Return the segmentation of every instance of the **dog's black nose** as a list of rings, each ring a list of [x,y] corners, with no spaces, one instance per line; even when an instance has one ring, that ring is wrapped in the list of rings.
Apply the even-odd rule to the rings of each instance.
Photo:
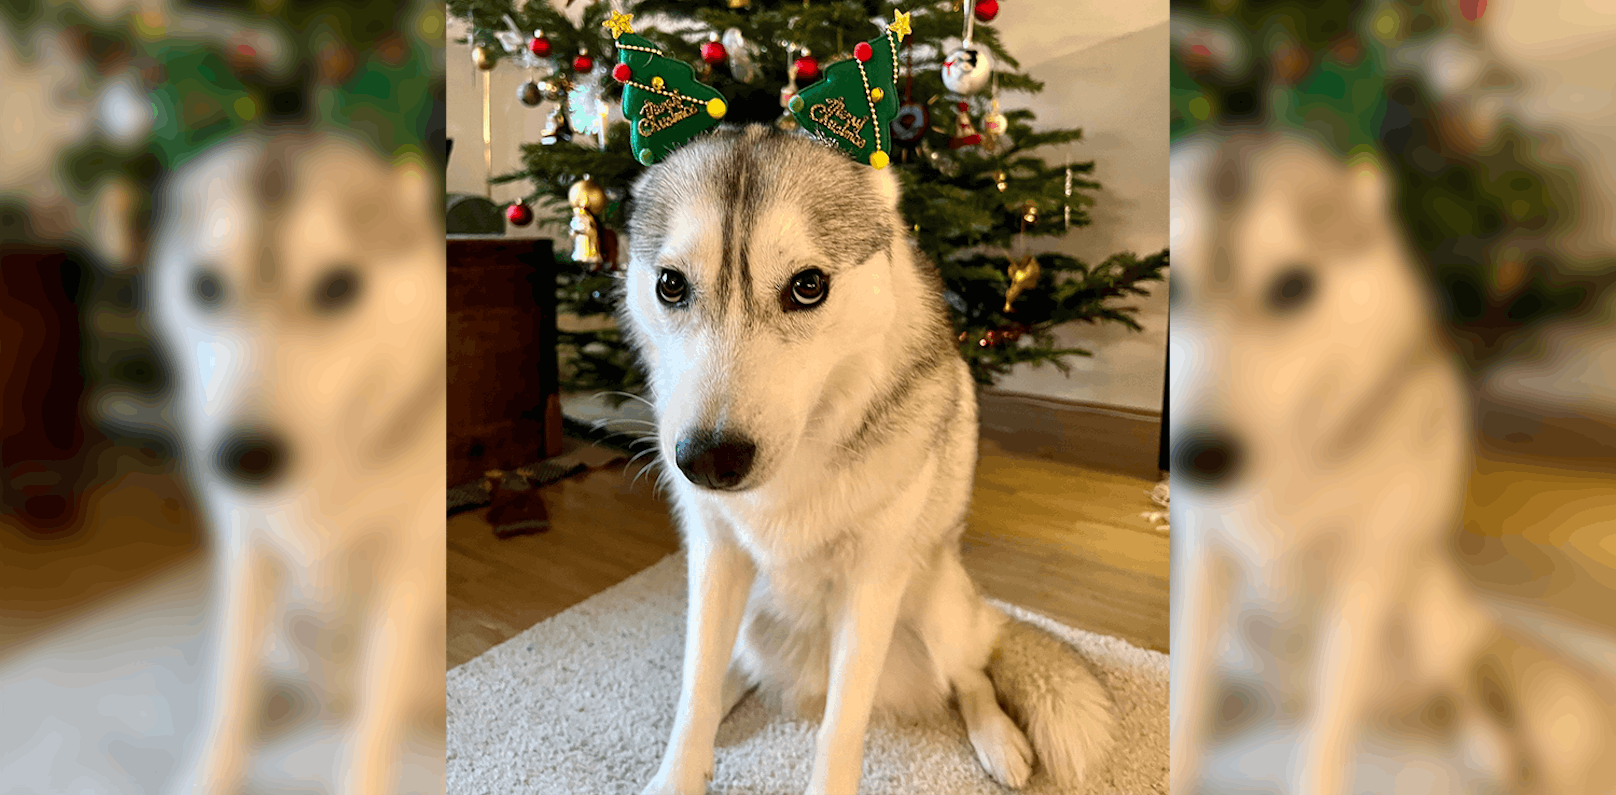
[[[692,483],[709,489],[720,490],[737,490],[750,472],[756,452],[756,444],[751,440],[738,434],[708,430],[699,430],[687,435],[676,444],[676,459],[678,467]]]
[[[1242,454],[1239,445],[1228,432],[1217,429],[1195,429],[1183,433],[1174,443],[1173,476],[1182,476],[1197,485],[1216,488],[1227,484],[1237,476],[1241,467]]]
[[[289,452],[284,441],[276,434],[260,429],[246,429],[236,431],[228,435],[220,445],[217,454],[217,465],[220,472],[238,485],[252,487],[264,487],[274,482],[285,470]]]

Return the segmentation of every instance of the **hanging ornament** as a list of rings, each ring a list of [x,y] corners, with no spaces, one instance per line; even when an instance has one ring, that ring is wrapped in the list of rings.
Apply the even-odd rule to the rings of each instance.
[[[572,211],[572,217],[569,226],[573,247],[572,258],[574,262],[596,266],[604,262],[601,245],[601,226],[599,222],[606,208],[606,194],[587,174],[583,179],[573,184],[568,192],[568,204]]]
[[[988,84],[993,70],[993,59],[990,51],[985,48],[974,45],[968,45],[952,51],[943,63],[942,72],[943,84],[951,91],[961,94],[970,94],[979,91]]]
[[[539,105],[543,99],[543,91],[536,81],[529,79],[523,83],[518,87],[517,94],[519,101],[526,106],[533,107]]]
[[[1073,172],[1071,166],[1066,166],[1065,173],[1063,211],[1063,216],[1064,228],[1069,230],[1071,225],[1071,217],[1070,198],[1072,194],[1072,186]]]
[[[508,29],[501,31],[497,31],[493,34],[505,52],[509,54],[513,54],[522,51],[524,37],[508,13],[504,18]]]
[[[790,103],[789,108],[800,126],[818,137],[836,144],[856,161],[881,170],[890,163],[891,139],[887,133],[897,110],[896,81],[899,40],[909,31],[908,14],[899,11],[896,19],[878,39],[855,45],[852,59],[836,62],[827,69],[823,80],[801,91]]]
[[[688,63],[667,57],[649,41],[633,33],[631,15],[614,11],[604,24],[616,40],[620,62],[626,69],[614,69],[613,73],[623,84],[623,114],[630,124],[630,145],[636,159],[644,166],[653,164],[696,136],[716,126],[727,112],[727,106],[719,92],[695,79],[694,70]]]
[[[802,56],[796,60],[794,64],[796,76],[807,82],[812,82],[820,76],[820,66],[818,60],[811,55],[810,51],[804,48]]]
[[[1008,187],[1008,175],[1003,170],[994,172],[993,176],[997,190],[1002,193],[1006,191]]]
[[[598,136],[601,129],[601,112],[605,104],[602,100],[600,86],[594,80],[576,85],[568,92],[566,103],[570,125],[574,133]]]
[[[535,56],[541,58],[548,57],[552,49],[552,43],[544,34],[543,30],[535,30],[531,39],[528,43],[528,49]]]
[[[983,118],[983,141],[982,145],[985,151],[991,154],[996,152],[1008,128],[1008,119],[1001,111],[998,96],[995,76],[993,80],[990,112]]]
[[[576,73],[587,73],[593,70],[594,66],[594,62],[587,50],[581,48],[578,55],[573,61],[573,67]]]
[[[728,0],[727,4],[730,9],[742,9],[750,7],[750,0]]]
[[[732,27],[724,32],[721,41],[728,55],[731,72],[734,77],[741,82],[750,83],[759,76],[755,60],[755,47],[747,41],[739,28]]]
[[[1023,206],[1021,210],[1023,223],[1022,232],[1025,233],[1027,226],[1031,226],[1036,224],[1038,219],[1038,207],[1034,201],[1028,200]]]
[[[532,210],[526,205],[524,200],[519,198],[516,202],[506,208],[505,215],[510,224],[517,226],[526,226],[532,222],[534,217]]]
[[[1003,311],[1007,313],[1015,311],[1012,306],[1015,299],[1029,289],[1036,285],[1041,273],[1037,259],[1031,255],[1027,255],[1019,261],[1012,261],[1007,270],[1010,281],[1010,285],[1007,291]]]
[[[494,67],[495,60],[492,54],[486,46],[478,44],[472,50],[472,56],[474,64],[477,69],[485,71],[490,70]]]
[[[999,11],[999,5],[998,0],[979,0],[975,3],[974,12],[975,19],[984,23],[991,22],[997,15]]]
[[[950,53],[942,63],[942,81],[949,90],[959,94],[975,93],[986,86],[993,70],[993,58],[988,48],[976,46],[973,39],[974,23],[972,0],[966,0],[962,8],[964,15],[964,27],[961,46]]]
[[[912,146],[921,140],[930,124],[929,116],[924,105],[912,102],[907,102],[900,105],[892,123],[892,134],[895,141],[901,144]]]
[[[713,33],[708,41],[703,43],[700,48],[700,56],[704,62],[710,66],[715,66],[725,61],[728,56],[725,46],[719,40],[718,33]]]
[[[928,140],[922,139],[917,149],[921,156],[935,169],[945,176],[951,178],[957,175],[959,171],[959,163],[950,157],[932,148]]]
[[[975,146],[981,143],[981,136],[975,129],[968,114],[969,108],[968,103],[960,102],[957,106],[957,112],[955,128],[950,138],[950,149],[957,149],[967,146]]]
[[[573,133],[568,117],[566,104],[563,100],[553,108],[548,118],[540,138],[541,144],[548,146],[571,141]]]

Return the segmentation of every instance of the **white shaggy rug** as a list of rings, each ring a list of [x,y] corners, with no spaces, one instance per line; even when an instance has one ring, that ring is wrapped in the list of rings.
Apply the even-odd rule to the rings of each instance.
[[[684,555],[672,555],[631,578],[535,626],[448,673],[448,792],[460,794],[553,793],[571,795],[637,794],[655,771],[672,722],[679,686],[686,600]],[[1115,639],[1078,630],[1000,602],[998,606],[1071,642],[1088,660],[1119,703],[1121,732],[1108,768],[1085,788],[1085,793],[1167,793],[1169,657]],[[975,758],[956,713],[946,722],[919,724],[876,718],[867,735],[862,795],[912,793],[995,794],[1008,792],[986,777]],[[807,785],[816,725],[771,714],[751,695],[724,722],[718,734],[715,775],[708,792],[738,795],[798,795]],[[1054,793],[1038,774],[1025,793]]]

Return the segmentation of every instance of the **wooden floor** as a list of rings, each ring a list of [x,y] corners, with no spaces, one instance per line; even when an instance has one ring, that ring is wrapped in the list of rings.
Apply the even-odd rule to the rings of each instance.
[[[1123,638],[1141,647],[1168,651],[1168,534],[1139,515],[1155,508],[1148,495],[1153,482],[1048,461],[1009,455],[984,441],[964,555],[966,565],[985,594],[1026,607],[1076,627]],[[665,503],[653,496],[644,478],[633,488],[617,465],[542,487],[553,528],[548,533],[498,540],[484,519],[485,509],[455,515],[448,522],[448,667],[459,665],[534,624],[630,576],[679,548]]]

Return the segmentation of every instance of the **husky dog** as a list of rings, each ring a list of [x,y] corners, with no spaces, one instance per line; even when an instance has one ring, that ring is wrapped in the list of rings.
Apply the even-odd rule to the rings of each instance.
[[[171,176],[161,190],[150,267],[150,314],[172,378],[171,410],[189,480],[205,511],[215,580],[211,665],[192,757],[176,780],[175,792],[237,792],[244,785],[270,679],[304,679],[320,714],[306,723],[343,726],[335,792],[397,793],[402,750],[443,708],[444,537],[441,497],[445,474],[444,255],[435,180],[418,168],[392,168],[375,155],[333,134],[285,133],[269,138],[245,135],[216,146]]]
[[[1293,772],[1280,791],[1321,795],[1342,793],[1365,732],[1401,704],[1432,703],[1472,758],[1495,763],[1487,775],[1507,787],[1520,787],[1522,766],[1536,767],[1534,792],[1579,791],[1556,786],[1592,760],[1547,739],[1557,715],[1582,728],[1608,722],[1590,706],[1517,700],[1507,680],[1532,680],[1520,655],[1500,654],[1499,624],[1460,571],[1452,544],[1470,465],[1471,402],[1456,357],[1441,343],[1434,298],[1418,275],[1392,211],[1390,180],[1373,161],[1344,165],[1313,145],[1277,134],[1247,133],[1180,144],[1173,153],[1172,440],[1174,446],[1172,792],[1192,793],[1218,778],[1235,791],[1256,767],[1248,763],[1214,769],[1202,758],[1211,742],[1231,743],[1259,717],[1294,728],[1296,760],[1273,762]]]
[[[1075,654],[1067,651],[1053,670],[1028,665],[1029,645],[1057,643],[984,603],[962,566],[959,550],[976,457],[978,427],[973,379],[955,347],[936,268],[914,253],[897,209],[899,189],[892,172],[868,169],[811,140],[754,126],[699,138],[644,174],[637,182],[621,320],[648,373],[663,469],[689,553],[689,606],[682,686],[671,740],[646,794],[702,793],[713,770],[715,733],[722,718],[754,687],[805,715],[823,714],[808,793],[855,793],[861,776],[864,735],[873,707],[912,712],[940,708],[956,698],[977,757],[994,780],[1019,788],[1039,762],[1054,782],[1075,785],[1101,764],[1113,742],[1114,710],[1108,694]]]

